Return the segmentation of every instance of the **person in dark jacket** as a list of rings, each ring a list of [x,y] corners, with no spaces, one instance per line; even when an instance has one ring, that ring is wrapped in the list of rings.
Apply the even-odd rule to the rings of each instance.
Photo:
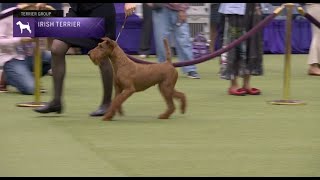
[[[151,41],[153,36],[152,31],[153,33],[152,16],[152,8],[145,3],[142,4],[143,8],[143,16],[142,29],[140,37],[140,45],[139,50],[140,58],[145,58],[149,56],[151,52]]]

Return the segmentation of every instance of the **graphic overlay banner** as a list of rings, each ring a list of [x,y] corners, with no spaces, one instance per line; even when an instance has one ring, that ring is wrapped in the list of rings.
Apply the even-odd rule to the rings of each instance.
[[[13,19],[13,37],[43,37],[66,38],[100,38],[105,37],[105,25],[104,18],[94,17],[56,17],[59,13],[53,13],[49,11],[18,11],[15,15]]]
[[[64,13],[63,10],[14,10],[13,15],[15,17],[63,17]]]

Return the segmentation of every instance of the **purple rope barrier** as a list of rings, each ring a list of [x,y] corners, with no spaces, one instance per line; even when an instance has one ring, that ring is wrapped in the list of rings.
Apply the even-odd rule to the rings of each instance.
[[[18,9],[17,7],[14,7],[7,9],[3,11],[2,12],[1,14],[0,12],[0,20],[10,16],[13,15],[14,11]]]
[[[179,67],[197,64],[207,61],[218,56],[227,51],[228,51],[238,45],[242,42],[246,40],[251,36],[256,33],[269,23],[270,23],[272,19],[273,19],[278,15],[277,13],[273,13],[268,16],[257,25],[245,34],[236,40],[231,43],[227,46],[216,51],[208,55],[203,56],[199,58],[194,59],[189,61],[173,63],[174,68],[175,67]],[[139,59],[134,57],[130,55],[127,55],[128,57],[129,58],[135,62],[143,64],[154,64],[154,62],[150,62]]]
[[[320,27],[320,22],[311,15],[309,13],[305,13],[304,16],[306,18],[312,23],[318,27],[319,29]]]

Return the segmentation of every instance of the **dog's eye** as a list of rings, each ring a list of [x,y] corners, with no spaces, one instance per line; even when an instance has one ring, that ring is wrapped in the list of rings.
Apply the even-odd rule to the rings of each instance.
[[[98,47],[101,48],[102,48],[102,44],[98,44]]]

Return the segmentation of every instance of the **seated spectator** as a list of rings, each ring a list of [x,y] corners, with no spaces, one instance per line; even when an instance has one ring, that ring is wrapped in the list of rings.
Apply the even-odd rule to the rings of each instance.
[[[34,94],[34,83],[33,68],[34,54],[33,56],[34,48],[34,44],[32,38],[17,37],[13,37],[13,15],[10,15],[0,20],[0,64],[3,68],[0,84],[0,91],[5,92],[6,90],[6,86],[10,85],[16,88],[23,94],[29,95]],[[51,55],[50,51],[42,51],[42,75],[45,75],[51,67]],[[27,7],[30,8],[29,4],[19,4],[17,7],[23,9]],[[5,10],[0,13],[2,14],[9,13],[8,10]]]

